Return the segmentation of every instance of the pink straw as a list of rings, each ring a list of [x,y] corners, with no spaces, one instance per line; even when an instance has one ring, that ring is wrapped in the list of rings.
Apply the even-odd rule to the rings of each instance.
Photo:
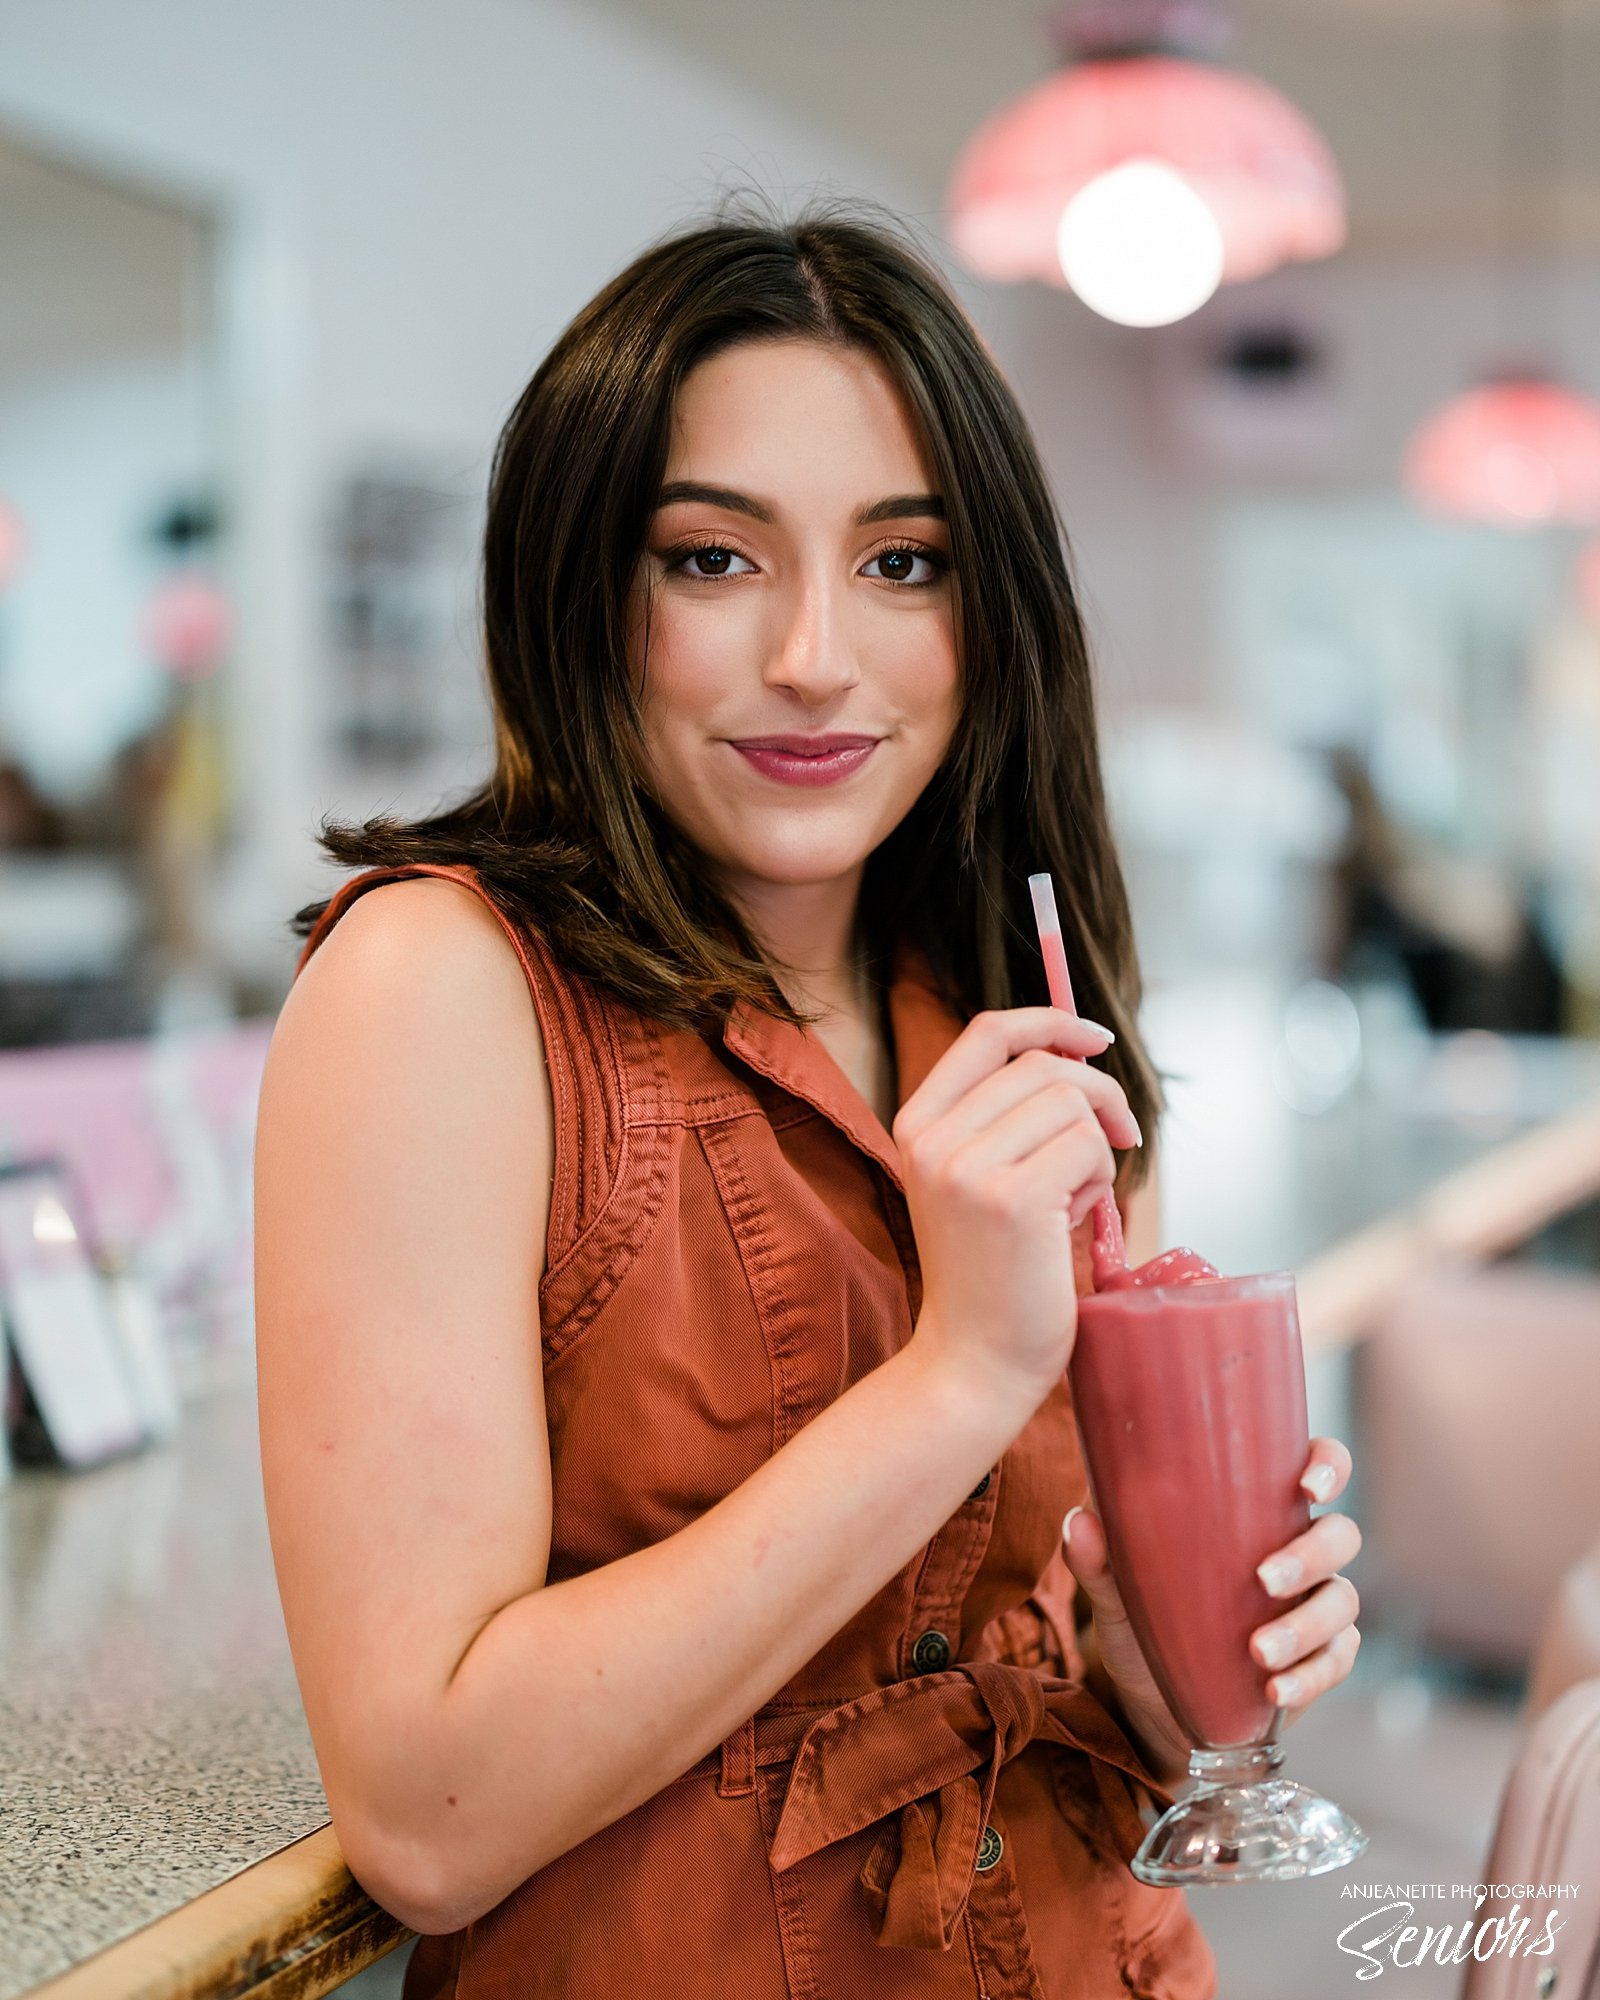
[[[1072,991],[1052,878],[1047,871],[1028,876],[1051,1003],[1076,1017],[1077,1011]],[[1114,1198],[1108,1194],[1095,1203],[1092,1257],[1095,1284],[1098,1290],[1113,1271],[1127,1269],[1127,1257],[1119,1214]]]

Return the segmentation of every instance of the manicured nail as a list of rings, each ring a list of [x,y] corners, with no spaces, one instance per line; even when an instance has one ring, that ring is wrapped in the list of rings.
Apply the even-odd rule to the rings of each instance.
[[[1115,1041],[1116,1037],[1113,1031],[1099,1023],[1084,1017],[1077,1017],[1080,1025],[1087,1028],[1104,1037],[1108,1043]]]
[[[1069,1510],[1063,1520],[1061,1532],[1063,1547],[1068,1543],[1072,1524],[1076,1516],[1085,1510],[1080,1503]]]
[[[1287,1595],[1299,1582],[1303,1573],[1303,1566],[1300,1560],[1294,1557],[1273,1557],[1258,1566],[1257,1573],[1264,1588],[1271,1596]]]
[[[1302,1483],[1318,1501],[1326,1501],[1331,1495],[1336,1479],[1335,1468],[1324,1460],[1311,1468],[1303,1477]]]
[[[1137,1120],[1130,1111],[1129,1117],[1135,1136],[1135,1146],[1142,1147],[1144,1143],[1142,1132]]]
[[[1298,1677],[1292,1674],[1278,1677],[1272,1684],[1273,1699],[1276,1706],[1288,1708],[1300,1700],[1301,1686]]]
[[[1294,1633],[1290,1626],[1277,1626],[1264,1630],[1258,1637],[1258,1650],[1262,1663],[1270,1667],[1280,1665],[1292,1656],[1294,1644]]]

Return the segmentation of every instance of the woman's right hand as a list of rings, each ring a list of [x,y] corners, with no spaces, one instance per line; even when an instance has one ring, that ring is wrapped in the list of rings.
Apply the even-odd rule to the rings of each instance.
[[[1059,1379],[1070,1358],[1077,1328],[1077,1300],[1071,1231],[1114,1183],[1114,1149],[1143,1143],[1123,1089],[1114,1078],[1083,1061],[1109,1046],[1107,1032],[1059,1008],[1037,1006],[984,1011],[972,1019],[901,1108],[893,1124],[922,1273],[923,1299],[913,1344],[964,1373],[977,1393],[1024,1399],[1030,1415]]]

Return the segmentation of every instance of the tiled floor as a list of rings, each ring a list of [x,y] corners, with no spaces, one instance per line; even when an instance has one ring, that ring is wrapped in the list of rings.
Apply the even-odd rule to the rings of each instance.
[[[1480,1879],[1501,1791],[1515,1754],[1518,1708],[1510,1698],[1463,1693],[1441,1673],[1422,1674],[1364,1625],[1366,1639],[1350,1682],[1311,1711],[1285,1737],[1285,1772],[1336,1799],[1369,1833],[1369,1848],[1349,1869],[1298,1883],[1190,1891],[1191,1905],[1212,1943],[1219,1966],[1218,2000],[1347,2000],[1372,1986],[1355,1978],[1362,1961],[1338,1949],[1337,1934],[1372,1905],[1344,1895],[1346,1887],[1385,1883],[1470,1884]],[[409,1945],[341,1988],[345,2000],[397,2000]],[[1459,2000],[1461,1971],[1430,1966],[1405,1969],[1403,1987],[1407,2000]],[[1471,1903],[1446,1901],[1418,1907],[1422,1920],[1459,1926]]]

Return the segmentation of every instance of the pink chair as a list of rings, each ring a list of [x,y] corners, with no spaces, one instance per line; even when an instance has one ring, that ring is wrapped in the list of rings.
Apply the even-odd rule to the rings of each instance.
[[[1541,1632],[1530,1677],[1526,1709],[1530,1720],[1539,1716],[1576,1682],[1600,1677],[1600,1540],[1569,1570],[1558,1589]]]
[[[1596,1412],[1600,1410],[1600,1278],[1521,1264],[1431,1274],[1403,1289],[1354,1357],[1365,1531],[1361,1593],[1373,1612],[1430,1642],[1513,1672],[1526,1668],[1547,1607],[1574,1563],[1594,1546],[1600,1527],[1600,1450],[1596,1449]]]
[[[1526,1930],[1511,1933],[1504,1948],[1468,1964],[1460,2000],[1600,2000],[1600,1676],[1569,1685],[1533,1722],[1503,1797],[1483,1881],[1513,1889],[1520,1885],[1575,1884],[1578,1894],[1567,1900],[1508,1897],[1485,1902],[1476,1915],[1479,1924],[1496,1916],[1518,1923],[1531,1917]],[[1528,1948],[1548,1940],[1553,1949],[1536,1957],[1527,1955]]]

